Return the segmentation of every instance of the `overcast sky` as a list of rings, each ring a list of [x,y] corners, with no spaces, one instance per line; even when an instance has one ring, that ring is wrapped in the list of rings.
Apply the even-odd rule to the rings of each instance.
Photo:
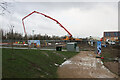
[[[11,24],[15,26],[14,28],[14,32],[19,32],[23,34],[24,36],[24,31],[22,23],[22,18],[33,11],[37,11],[45,14],[52,17],[53,18],[58,20],[73,36],[74,37],[86,37],[91,36],[98,37],[102,37],[104,31],[117,31],[118,29],[118,3],[116,2],[16,2],[14,3],[9,3],[8,8],[10,12],[11,10],[11,14],[6,12],[7,13],[3,16],[0,15],[0,20],[2,28],[6,30],[6,31],[10,29],[8,26]],[[51,35],[62,36],[67,35],[67,32],[57,24],[53,21],[41,15],[37,14],[33,14],[24,20],[27,34],[32,34],[32,30],[35,30],[34,34],[46,34]]]

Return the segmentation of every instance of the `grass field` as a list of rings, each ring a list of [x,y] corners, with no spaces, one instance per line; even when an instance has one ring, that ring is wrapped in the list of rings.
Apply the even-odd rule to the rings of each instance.
[[[2,72],[3,78],[56,78],[58,77],[56,72],[58,67],[58,65],[59,65],[65,61],[67,59],[68,59],[73,56],[77,54],[76,52],[72,52],[50,51],[33,50],[25,50],[13,49],[15,50],[9,49],[3,49],[2,52]]]

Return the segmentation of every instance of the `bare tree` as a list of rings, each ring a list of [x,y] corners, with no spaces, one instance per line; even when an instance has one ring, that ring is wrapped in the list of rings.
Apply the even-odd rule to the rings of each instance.
[[[7,13],[5,12],[10,13],[12,13],[8,10],[9,4],[8,2],[1,2],[0,5],[0,15],[5,15]]]

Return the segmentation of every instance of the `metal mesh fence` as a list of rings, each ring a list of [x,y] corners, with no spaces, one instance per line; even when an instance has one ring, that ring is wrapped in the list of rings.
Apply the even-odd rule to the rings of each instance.
[[[81,49],[79,50],[95,50],[95,47],[96,41],[92,41],[92,44],[90,40],[78,41],[72,41],[66,40],[68,41],[62,40],[40,40],[40,48],[55,49],[57,45],[58,46],[62,46],[63,49],[66,49],[67,47],[67,43],[72,42],[77,42],[77,46]],[[25,48],[30,47],[28,45],[28,41],[26,40],[2,40],[2,44],[0,44],[4,47],[13,47],[11,46],[16,47],[27,47]],[[106,42],[103,41],[102,44],[103,47],[109,46],[110,47],[114,47],[119,45],[120,43],[119,42],[115,42],[115,44],[110,44]],[[33,44],[32,42],[31,47],[32,48],[37,48],[36,44]]]

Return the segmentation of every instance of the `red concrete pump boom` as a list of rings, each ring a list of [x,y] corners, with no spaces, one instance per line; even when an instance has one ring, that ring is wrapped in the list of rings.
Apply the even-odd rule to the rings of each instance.
[[[23,18],[22,17],[22,22],[25,34],[26,34],[26,31],[24,23],[24,19],[33,14],[34,13],[40,14],[50,19],[51,19],[61,26],[69,35],[69,38],[73,37],[72,36],[72,34],[60,23],[55,19],[42,13],[35,11],[32,12]]]

